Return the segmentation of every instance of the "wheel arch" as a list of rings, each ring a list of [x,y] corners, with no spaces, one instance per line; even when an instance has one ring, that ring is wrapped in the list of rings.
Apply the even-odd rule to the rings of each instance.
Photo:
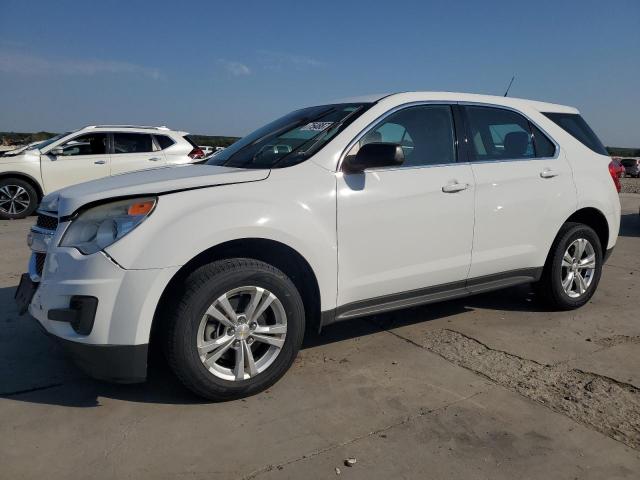
[[[603,255],[604,255],[607,249],[610,234],[609,229],[609,225],[606,216],[601,211],[596,208],[590,207],[586,207],[578,210],[566,219],[565,223],[570,222],[582,223],[593,229],[597,234],[600,241]]]
[[[167,306],[173,294],[179,294],[186,277],[198,268],[214,261],[231,258],[250,258],[268,263],[279,269],[289,277],[300,293],[304,304],[307,329],[317,329],[320,321],[320,289],[316,274],[307,260],[295,249],[285,244],[272,239],[258,238],[244,238],[227,241],[211,247],[200,253],[185,264],[176,272],[164,289],[157,304],[152,321],[150,336],[150,344],[157,344],[161,333],[166,329],[162,327],[163,319],[163,313],[167,311]]]
[[[8,178],[17,178],[27,182],[31,184],[34,188],[38,196],[38,203],[43,199],[44,193],[40,184],[35,178],[28,174],[21,172],[15,172],[9,171],[0,173],[0,180]]]

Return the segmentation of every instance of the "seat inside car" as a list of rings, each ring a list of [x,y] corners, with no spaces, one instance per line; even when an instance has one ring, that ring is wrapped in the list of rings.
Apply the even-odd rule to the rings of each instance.
[[[529,143],[529,133],[522,131],[510,132],[505,135],[504,144],[504,151],[503,156],[506,158],[521,158],[525,156]]]

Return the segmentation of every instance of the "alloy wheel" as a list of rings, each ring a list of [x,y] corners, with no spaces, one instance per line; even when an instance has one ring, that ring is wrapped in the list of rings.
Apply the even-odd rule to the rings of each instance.
[[[246,286],[233,289],[223,294],[213,302],[202,317],[197,334],[197,346],[199,358],[205,367],[215,376],[225,380],[240,381],[252,378],[269,368],[280,353],[284,345],[287,331],[287,319],[283,305],[273,293],[264,288],[253,286]]]
[[[591,243],[584,238],[578,238],[569,245],[564,254],[561,267],[562,277],[562,286],[566,294],[572,298],[579,298],[586,292],[593,281],[596,268],[596,257],[594,249]]]
[[[12,185],[11,184],[0,187],[0,212],[12,216],[21,214],[29,208],[31,201],[30,194],[26,189],[19,185]]]

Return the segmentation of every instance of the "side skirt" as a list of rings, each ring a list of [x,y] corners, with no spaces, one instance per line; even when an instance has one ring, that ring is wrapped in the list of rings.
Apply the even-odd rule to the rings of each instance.
[[[541,278],[543,267],[514,270],[498,274],[494,274],[461,281],[411,291],[388,295],[366,300],[349,303],[332,310],[322,312],[321,321],[321,327],[337,322],[370,315],[376,314],[463,297],[522,284],[537,281]]]

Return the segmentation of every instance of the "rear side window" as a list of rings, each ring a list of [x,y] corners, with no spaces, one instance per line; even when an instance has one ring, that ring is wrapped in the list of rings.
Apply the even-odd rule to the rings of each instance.
[[[153,142],[150,134],[126,133],[113,133],[114,143],[114,154],[153,152]]]
[[[481,161],[535,158],[535,153],[533,138],[528,120],[521,115],[509,110],[490,107],[483,107],[469,106],[465,108],[469,125],[472,160]]]
[[[157,143],[161,150],[163,150],[171,146],[175,143],[170,137],[163,135],[154,135],[155,139]]]
[[[579,114],[557,113],[543,113],[546,116],[590,149],[599,154],[608,156],[607,150],[589,126]]]
[[[534,139],[534,144],[536,156],[538,158],[547,158],[555,156],[556,148],[555,144],[543,133],[534,125],[530,124]]]

